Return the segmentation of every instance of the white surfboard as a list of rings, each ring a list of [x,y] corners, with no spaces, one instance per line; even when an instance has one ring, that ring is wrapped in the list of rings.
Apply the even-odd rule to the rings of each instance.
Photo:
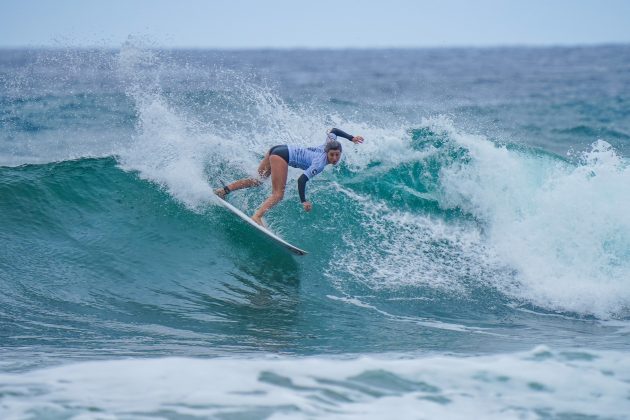
[[[227,209],[244,221],[265,235],[272,240],[292,253],[296,255],[302,256],[307,254],[307,252],[289,243],[275,234],[269,230],[253,221],[250,217],[234,206],[223,199],[219,199],[219,202]]]

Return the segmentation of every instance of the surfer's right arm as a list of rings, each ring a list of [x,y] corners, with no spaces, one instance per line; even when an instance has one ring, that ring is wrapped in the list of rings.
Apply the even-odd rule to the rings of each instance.
[[[298,179],[298,189],[300,200],[303,206],[305,211],[309,212],[312,208],[312,204],[308,201],[306,200],[305,195],[305,189],[306,183],[309,179],[306,174],[302,174]]]
[[[312,207],[310,202],[306,200],[305,193],[306,185],[307,181],[321,173],[325,168],[328,163],[328,161],[325,153],[323,153],[313,160],[310,165],[298,179],[298,189],[300,200],[303,205],[305,211],[310,211]]]

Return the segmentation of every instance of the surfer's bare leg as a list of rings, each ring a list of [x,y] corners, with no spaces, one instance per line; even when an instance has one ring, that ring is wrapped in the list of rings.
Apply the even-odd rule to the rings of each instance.
[[[258,172],[260,177],[264,179],[269,177],[271,174],[271,165],[269,152],[267,152],[265,156],[261,161],[259,165]]]
[[[270,165],[270,169],[272,185],[272,195],[266,199],[252,217],[255,222],[263,226],[262,218],[266,212],[283,199],[286,185],[288,170],[288,164],[281,156],[273,155],[268,158]]]
[[[264,180],[270,176],[271,172],[271,166],[269,157],[269,153],[267,153],[260,163],[258,168],[259,178],[246,178],[235,181],[227,186],[229,191],[233,191],[245,188],[249,188],[255,186],[260,186]],[[225,188],[219,188],[214,191],[219,197],[224,198],[226,194]]]

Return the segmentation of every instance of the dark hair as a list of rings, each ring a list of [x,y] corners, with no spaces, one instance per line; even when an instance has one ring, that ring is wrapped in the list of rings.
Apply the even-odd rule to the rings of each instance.
[[[342,146],[340,142],[336,140],[331,140],[327,142],[324,149],[327,154],[330,150],[340,150],[338,151],[342,152]]]

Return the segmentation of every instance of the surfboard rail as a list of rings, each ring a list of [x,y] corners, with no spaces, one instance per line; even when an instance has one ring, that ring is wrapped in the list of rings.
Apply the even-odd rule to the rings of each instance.
[[[222,206],[259,231],[264,234],[270,239],[295,255],[302,256],[308,254],[308,252],[293,245],[268,229],[258,224],[252,219],[239,209],[220,197],[218,200]]]

